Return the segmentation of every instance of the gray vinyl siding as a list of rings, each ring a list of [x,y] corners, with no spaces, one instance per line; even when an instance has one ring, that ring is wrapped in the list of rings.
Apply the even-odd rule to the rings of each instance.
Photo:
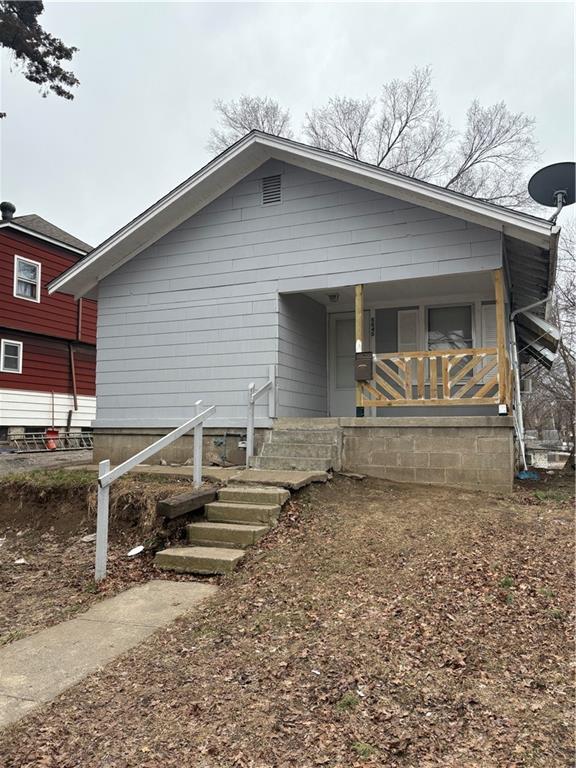
[[[279,415],[323,411],[325,402],[311,383],[289,377],[291,334],[302,336],[298,328],[281,324],[279,294],[343,287],[347,285],[493,269],[501,265],[501,243],[499,233],[292,166],[270,161],[102,281],[99,288],[97,383],[97,426],[173,426],[190,417],[196,399],[218,406],[214,425],[239,425],[245,422],[247,387],[252,380],[259,386],[266,380],[270,364],[277,366]],[[282,172],[283,203],[262,207],[260,199],[261,177]],[[310,354],[321,354],[319,339],[310,339],[310,348],[302,348],[300,363]],[[257,407],[257,423],[266,423],[267,407],[265,399]]]
[[[327,370],[326,337],[327,331],[325,306],[301,294],[284,294],[279,297],[279,347],[277,385],[277,398],[279,414],[283,416],[295,416],[322,417],[327,415]]]

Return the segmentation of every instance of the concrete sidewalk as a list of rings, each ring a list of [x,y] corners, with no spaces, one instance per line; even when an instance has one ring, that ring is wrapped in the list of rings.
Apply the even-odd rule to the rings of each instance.
[[[216,586],[194,582],[177,582],[154,580],[96,604],[80,617],[59,624],[0,648],[0,728],[18,720],[32,709],[55,698],[66,689],[126,651],[135,646],[159,629],[196,606],[202,601],[216,592]]]

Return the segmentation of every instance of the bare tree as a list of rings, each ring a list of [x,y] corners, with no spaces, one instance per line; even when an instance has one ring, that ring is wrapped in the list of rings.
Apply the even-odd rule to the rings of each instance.
[[[324,107],[317,108],[306,114],[303,134],[311,144],[369,162],[378,166],[441,185],[498,204],[514,207],[526,206],[528,199],[524,170],[538,155],[534,134],[534,120],[522,113],[512,113],[503,102],[483,108],[476,99],[468,109],[465,129],[459,135],[441,114],[432,85],[431,68],[414,68],[407,80],[394,80],[384,85],[379,99],[368,97],[360,99],[333,96]]]
[[[576,360],[576,249],[575,244],[576,228],[573,222],[568,222],[562,229],[559,252],[558,273],[551,316],[550,320],[560,328],[562,336],[559,346],[557,357],[550,371],[540,368],[535,370],[532,393],[524,398],[524,407],[527,426],[538,429],[553,424],[565,436],[573,435],[575,422]],[[574,471],[574,448],[572,454],[566,465],[566,471]]]
[[[503,101],[485,108],[475,99],[467,111],[465,128],[460,133],[454,130],[439,109],[430,67],[415,68],[405,80],[395,79],[383,85],[379,97],[367,96],[360,98],[333,95],[325,104],[306,113],[303,128],[304,139],[312,145],[458,191],[491,202],[510,207],[526,207],[529,203],[525,173],[526,168],[539,157],[534,134],[535,120],[524,114],[511,112]],[[208,148],[218,153],[253,129],[291,138],[290,113],[272,99],[244,95],[237,101],[214,103],[220,125],[211,132]]]
[[[371,124],[374,102],[372,98],[357,99],[336,96],[330,99],[325,107],[313,110],[311,114],[306,114],[306,122],[304,130],[309,143],[327,150],[348,155],[356,159],[365,159],[366,147],[371,141]]]
[[[432,88],[432,76],[430,66],[422,69],[415,68],[406,81],[396,79],[383,86],[374,123],[372,127],[372,143],[373,161],[376,165],[419,178],[431,178],[437,176],[444,166],[443,154],[446,146],[452,137],[453,132],[439,111],[436,95]]]
[[[533,133],[535,120],[521,113],[511,113],[503,101],[485,108],[475,99],[467,112],[467,124],[464,133],[460,136],[456,150],[452,153],[449,164],[449,176],[444,182],[444,186],[485,200],[509,207],[527,206],[529,199],[526,182],[522,171],[539,156]]]
[[[289,138],[293,135],[290,126],[290,112],[281,108],[277,102],[269,97],[243,95],[236,101],[224,102],[220,100],[215,101],[215,109],[218,115],[219,126],[211,131],[207,149],[219,153],[252,130],[256,129],[268,133]]]
[[[337,97],[330,98],[326,106],[315,109],[305,115],[304,135],[311,144],[402,173],[423,178],[435,177],[443,165],[442,153],[453,133],[439,111],[435,94],[432,89],[431,72],[429,67],[421,69],[415,68],[406,81],[394,80],[384,85],[379,99],[368,97],[360,99]]]

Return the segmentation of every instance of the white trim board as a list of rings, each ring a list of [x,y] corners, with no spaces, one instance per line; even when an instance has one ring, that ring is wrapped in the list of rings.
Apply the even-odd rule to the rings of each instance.
[[[294,165],[483,226],[544,249],[552,249],[559,228],[542,219],[484,202],[452,191],[343,156],[286,139],[252,131],[105,241],[48,286],[49,293],[60,290],[74,294],[76,298],[89,294],[101,280],[211,202],[267,160],[274,159]]]
[[[0,372],[18,375],[22,375],[23,361],[23,342],[6,338],[2,338],[0,341]],[[16,370],[4,367],[5,346],[8,344],[18,347],[18,369]]]
[[[39,304],[41,301],[41,293],[42,287],[41,278],[42,266],[41,262],[22,256],[18,254],[14,254],[13,263],[13,297],[20,300],[28,301]],[[29,280],[18,275],[18,262],[25,262],[33,265],[37,268],[36,291],[36,298],[33,297],[23,296],[17,293],[17,285],[19,280],[26,283],[34,284],[34,281]]]
[[[32,237],[48,242],[66,250],[70,251],[81,256],[85,256],[89,251],[76,248],[63,242],[42,234],[34,230],[26,228],[12,221],[7,221],[3,222],[0,222],[0,229],[5,228],[12,229]]]

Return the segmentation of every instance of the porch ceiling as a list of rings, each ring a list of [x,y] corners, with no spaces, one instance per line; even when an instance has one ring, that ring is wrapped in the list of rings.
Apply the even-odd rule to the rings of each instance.
[[[374,304],[396,302],[402,303],[424,301],[433,297],[452,297],[456,299],[460,296],[478,295],[483,298],[493,295],[494,291],[491,272],[479,272],[474,274],[472,281],[470,273],[426,278],[418,278],[377,283],[365,284],[364,289],[364,302],[369,305]],[[327,289],[305,292],[306,296],[324,305],[334,309],[350,307],[354,305],[354,285]],[[338,296],[337,302],[329,297]]]
[[[506,259],[508,266],[513,311],[544,299],[550,293],[553,287],[556,268],[555,255],[527,243],[509,237],[505,239]],[[544,304],[533,309],[534,313],[542,317],[546,315],[546,308]]]

